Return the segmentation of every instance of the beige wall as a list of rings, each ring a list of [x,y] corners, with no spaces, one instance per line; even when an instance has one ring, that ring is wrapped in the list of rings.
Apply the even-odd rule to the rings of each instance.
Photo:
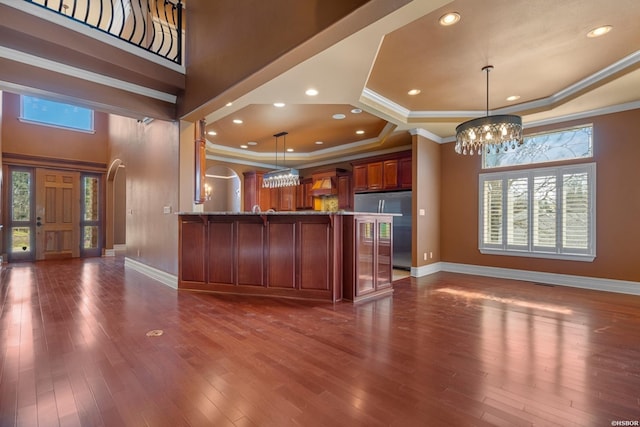
[[[94,121],[95,133],[81,132],[23,122],[19,121],[20,113],[20,96],[9,92],[3,92],[4,116],[1,130],[3,142],[2,153],[11,153],[32,156],[89,162],[105,164],[107,160],[108,142],[108,115],[100,112],[94,112]]]
[[[440,145],[420,135],[414,135],[412,145],[412,167],[413,171],[412,184],[412,229],[413,233],[412,246],[412,267],[420,267],[440,261],[441,254],[440,245],[440,227],[441,199],[440,192],[441,172]]]
[[[179,202],[179,134],[178,123],[158,120],[146,125],[133,119],[117,116],[111,116],[109,130],[109,138],[111,146],[110,161],[121,158],[126,170],[126,256],[149,266],[173,275],[178,274],[178,232],[176,212]],[[172,213],[164,213],[163,207],[169,207]]]
[[[454,153],[453,143],[442,145],[442,177],[441,182],[442,194],[441,237],[442,261],[468,264],[632,281],[640,281],[637,250],[640,234],[638,219],[640,211],[640,193],[637,186],[640,181],[640,146],[635,131],[636,124],[640,122],[640,109],[539,128],[526,129],[526,133],[531,133],[593,122],[594,160],[597,164],[596,227],[597,256],[593,262],[568,261],[509,256],[481,255],[478,250],[478,175],[481,171],[481,159],[477,156],[461,156]]]

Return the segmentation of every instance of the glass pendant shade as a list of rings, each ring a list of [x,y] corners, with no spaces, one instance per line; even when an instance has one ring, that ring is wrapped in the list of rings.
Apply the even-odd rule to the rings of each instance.
[[[263,175],[262,188],[278,188],[296,186],[300,183],[299,173],[297,169],[287,168],[280,168],[282,169],[277,169],[267,172]],[[276,147],[275,151],[276,155],[276,169],[277,167],[278,138],[282,136],[284,140],[283,157],[283,164],[286,154],[286,135],[289,133],[284,131],[273,135],[276,139]]]
[[[476,154],[481,155],[484,150],[487,153],[512,150],[523,144],[522,121],[522,117],[515,115],[499,115],[489,116],[489,71],[494,67],[489,64],[481,69],[487,73],[487,81],[486,116],[469,120],[461,124],[456,127],[456,139],[455,150],[457,154],[470,155]]]
[[[282,169],[270,171],[263,175],[263,188],[279,188],[283,187],[296,186],[300,183],[298,170],[289,168],[285,169]]]
[[[522,121],[521,117],[513,115],[494,115],[473,119],[456,126],[456,139],[455,150],[457,154],[471,155],[476,154],[481,155],[483,150],[487,153],[505,151],[516,148],[523,144],[522,125]]]

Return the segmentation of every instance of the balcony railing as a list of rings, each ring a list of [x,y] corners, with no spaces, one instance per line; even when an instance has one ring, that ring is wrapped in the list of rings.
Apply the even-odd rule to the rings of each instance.
[[[169,60],[177,64],[182,64],[182,4],[180,0],[31,0],[24,0],[55,12],[62,15],[130,43]]]

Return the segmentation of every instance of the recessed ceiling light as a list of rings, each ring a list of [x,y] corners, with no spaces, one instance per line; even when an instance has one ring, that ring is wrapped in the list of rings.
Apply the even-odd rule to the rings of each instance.
[[[281,108],[285,106],[285,103],[281,102],[277,102],[272,105],[276,106],[274,107]]]
[[[441,16],[439,20],[440,25],[445,26],[450,26],[455,24],[460,21],[461,17],[460,13],[454,12],[450,12],[443,15]]]
[[[610,25],[604,25],[606,26],[601,26],[593,29],[591,30],[587,33],[587,37],[592,38],[600,37],[601,36],[606,34],[611,31],[613,27]]]
[[[217,134],[217,132],[213,131],[208,131],[207,134],[211,136],[216,136]]]
[[[355,108],[351,110],[351,113],[355,114],[359,114],[362,113],[362,109],[358,108]]]
[[[258,143],[254,141],[251,141],[247,142],[247,145],[254,146],[258,145],[256,144]]]
[[[248,145],[244,145],[244,144],[240,146],[241,148],[246,149],[248,148]]]
[[[358,130],[357,129],[356,134],[361,135],[365,133],[365,131],[363,130]]]
[[[422,92],[421,91],[420,89],[412,89],[407,92],[407,94],[413,96],[417,95]]]
[[[318,145],[322,145],[323,143],[323,141],[315,141],[315,144]]]
[[[237,124],[241,124],[244,122],[240,119],[235,119],[234,118],[233,123]]]
[[[305,94],[309,96],[314,96],[318,95],[319,92],[315,89],[311,88],[307,90],[306,90]]]
[[[294,152],[294,149],[293,148],[289,148],[285,151],[290,152]]]
[[[231,102],[229,102],[225,105],[228,107],[232,106],[234,104]]]
[[[506,100],[510,102],[515,101],[521,98],[520,97],[519,95],[513,95],[506,98]]]
[[[339,113],[337,114],[335,114],[331,117],[336,120],[341,120],[346,118],[347,117],[343,114]]]

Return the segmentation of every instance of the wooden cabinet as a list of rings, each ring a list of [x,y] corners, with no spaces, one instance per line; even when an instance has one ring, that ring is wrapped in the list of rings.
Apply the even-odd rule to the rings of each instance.
[[[342,297],[342,215],[317,213],[203,214],[194,213],[179,215],[179,288],[192,290],[251,295],[275,296],[338,302]]]
[[[367,166],[365,163],[360,165],[354,165],[353,170],[353,187],[354,191],[362,191],[368,189],[367,172]]]
[[[353,192],[351,186],[351,175],[347,173],[337,175],[338,206],[338,208],[344,210],[353,210]]]
[[[411,152],[402,152],[382,157],[372,158],[357,163],[353,163],[353,192],[381,191],[385,191],[405,189],[409,189],[413,186],[411,181],[412,173],[412,169]]]
[[[398,174],[399,184],[400,188],[404,189],[408,189],[412,188],[412,157],[404,157],[399,160],[399,165]]]
[[[312,178],[302,179],[300,185],[296,187],[296,210],[305,210],[313,208],[313,197],[311,193],[312,183]]]
[[[392,223],[393,217],[388,215],[356,215],[344,218],[344,256],[343,297],[354,302],[390,294],[393,292],[392,283],[393,268],[392,263]]]
[[[398,188],[398,159],[394,159],[390,160],[383,161],[383,189],[394,189]]]
[[[274,189],[277,195],[278,199],[278,204],[275,210],[280,211],[295,211],[296,195],[296,188],[300,186],[291,186],[289,187],[285,187]]]
[[[265,211],[274,207],[271,199],[272,189],[262,187],[263,179],[263,173],[252,171],[243,173],[244,177],[244,211],[251,211],[255,205],[259,206],[261,211]]]
[[[383,162],[375,162],[367,164],[367,188],[370,190],[378,190],[383,188]]]

